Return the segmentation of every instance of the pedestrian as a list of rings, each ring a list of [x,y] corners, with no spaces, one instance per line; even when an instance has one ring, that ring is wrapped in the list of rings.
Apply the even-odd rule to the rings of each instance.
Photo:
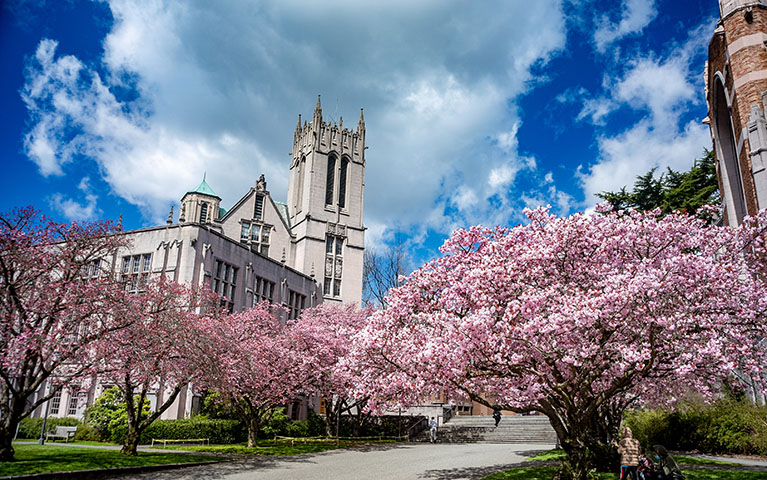
[[[623,437],[619,444],[618,452],[621,456],[621,461],[620,480],[637,480],[637,470],[641,448],[639,441],[634,438],[630,427],[624,427],[621,432]]]
[[[495,421],[495,427],[498,427],[502,414],[500,408],[495,407],[492,415]]]
[[[436,420],[435,417],[431,417],[431,420],[429,424],[430,432],[430,442],[432,443],[436,443],[437,439],[437,431],[438,425]]]
[[[651,458],[646,454],[640,456],[637,468],[637,475],[639,480],[655,480],[656,477],[655,472],[655,466]]]
[[[665,447],[656,444],[653,448],[655,453],[655,457],[658,462],[658,474],[657,478],[660,480],[685,480],[685,477],[676,461],[669,455]]]

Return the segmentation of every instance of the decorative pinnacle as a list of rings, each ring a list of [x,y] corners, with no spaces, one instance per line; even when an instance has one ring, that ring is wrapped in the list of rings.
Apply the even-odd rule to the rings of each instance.
[[[168,217],[166,221],[167,224],[170,225],[173,223],[173,217],[174,207],[172,204],[170,210]]]
[[[321,107],[320,96],[318,93],[318,97],[317,104],[315,110],[317,112],[321,112]]]
[[[363,108],[360,109],[360,114],[359,125],[365,126],[364,125],[364,121]]]
[[[286,251],[284,247],[282,251],[281,263],[284,264],[286,263]]]
[[[302,118],[300,112],[298,116],[298,121],[296,129],[298,131],[302,130],[301,129],[301,122]]]

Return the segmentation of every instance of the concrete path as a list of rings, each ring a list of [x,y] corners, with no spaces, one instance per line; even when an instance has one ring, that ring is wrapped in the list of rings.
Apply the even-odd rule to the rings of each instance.
[[[742,465],[748,466],[752,466],[767,467],[767,460],[763,460],[744,458],[722,456],[718,456],[703,454],[688,454],[682,453],[678,455],[698,458],[703,459],[720,461],[732,463]]]
[[[290,457],[264,457],[220,464],[184,468],[176,470],[141,474],[130,478],[160,480],[198,479],[257,480],[324,480],[328,479],[343,480],[446,480],[477,479],[508,468],[534,453],[551,449],[554,445],[486,444],[400,444],[400,445],[338,450]]]

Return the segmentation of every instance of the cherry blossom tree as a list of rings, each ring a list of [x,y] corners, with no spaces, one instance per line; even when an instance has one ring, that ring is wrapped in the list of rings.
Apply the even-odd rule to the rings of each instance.
[[[340,360],[349,353],[352,339],[363,327],[366,319],[372,312],[371,308],[360,309],[352,304],[342,306],[322,304],[315,307],[304,310],[299,318],[288,326],[288,332],[295,355],[306,359],[312,364],[311,375],[304,387],[325,400],[328,435],[334,435],[339,415],[347,414],[354,419],[355,434],[357,434],[363,423],[371,415],[366,410],[367,397],[354,398],[347,395],[355,379],[348,369],[340,367]]]
[[[596,214],[556,218],[544,208],[526,212],[530,224],[509,228],[457,230],[442,248],[443,256],[428,263],[409,276],[406,284],[389,292],[388,308],[375,314],[360,333],[346,362],[359,371],[353,396],[371,396],[371,407],[377,409],[417,403],[420,398],[444,393],[520,413],[539,412],[548,417],[568,457],[570,477],[584,478],[592,465],[607,468],[623,409],[635,402],[656,403],[669,401],[689,388],[711,397],[718,389],[720,375],[734,367],[733,353],[749,354],[748,369],[760,369],[757,352],[743,347],[764,336],[767,293],[760,268],[764,270],[763,231],[756,227],[750,232],[710,226],[698,218],[677,213],[661,216],[660,211],[615,213],[603,204]],[[766,225],[767,213],[761,213],[757,224]],[[743,254],[750,240],[750,254]]]
[[[142,432],[174,403],[181,391],[201,374],[200,359],[204,351],[203,338],[197,334],[198,308],[203,308],[208,315],[214,315],[216,311],[212,306],[216,304],[213,292],[206,290],[192,290],[175,282],[160,278],[144,285],[141,291],[129,296],[121,308],[120,314],[131,321],[129,327],[113,333],[98,343],[99,357],[102,362],[99,381],[118,387],[126,403],[128,418],[128,430],[121,451],[127,455],[137,455],[137,448]],[[156,406],[152,412],[147,412],[144,405],[150,394],[155,394]]]
[[[112,315],[113,309],[124,301],[123,290],[111,274],[111,260],[117,249],[126,244],[109,222],[60,224],[51,221],[30,207],[0,216],[0,461],[13,460],[14,450],[11,443],[18,423],[74,379],[82,378],[94,365],[93,344],[108,333],[124,326],[125,319]],[[42,388],[47,381],[49,388]]]
[[[230,403],[248,428],[248,446],[257,446],[259,429],[267,422],[274,412],[304,392],[305,386],[311,383],[312,367],[309,357],[296,356],[284,324],[279,321],[272,310],[279,308],[264,302],[244,312],[227,315],[219,319],[207,317],[200,322],[200,329],[206,340],[203,382],[202,386],[219,393],[221,400]]]

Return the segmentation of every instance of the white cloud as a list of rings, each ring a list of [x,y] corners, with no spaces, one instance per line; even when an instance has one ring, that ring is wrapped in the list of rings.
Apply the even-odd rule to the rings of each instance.
[[[599,52],[604,52],[607,46],[613,42],[629,35],[641,32],[657,15],[657,10],[654,0],[623,0],[621,4],[622,10],[621,20],[617,23],[612,22],[605,16],[601,17],[594,34],[594,39],[596,47]]]
[[[84,194],[84,202],[82,203],[67,197],[60,193],[56,193],[51,196],[49,200],[49,204],[53,210],[57,211],[69,220],[78,221],[95,220],[102,213],[101,209],[97,207],[98,196],[92,193],[89,177],[83,177],[78,185],[78,189]]]
[[[690,106],[698,105],[705,110],[702,80],[698,71],[694,71],[695,60],[708,40],[706,33],[709,21],[691,31],[689,38],[683,44],[672,46],[667,57],[640,56],[625,62],[626,68],[618,77],[604,79],[605,93],[599,98],[587,100],[579,118],[590,117],[595,125],[610,125],[610,118],[618,109],[627,108],[645,117],[622,131],[602,133],[597,139],[599,155],[596,163],[585,169],[579,169],[578,175],[584,191],[586,207],[593,206],[599,199],[595,197],[596,193],[618,190],[625,186],[630,189],[638,176],[655,167],[662,171],[669,167],[676,170],[688,170],[695,159],[701,156],[705,147],[710,148],[710,137],[708,128],[697,120],[688,122],[682,118]],[[598,113],[589,105],[610,105],[604,113]]]
[[[286,195],[288,158],[297,113],[310,116],[316,94],[322,93],[325,120],[355,113],[364,106],[367,125],[366,215],[369,222],[417,224],[428,218],[432,225],[448,226],[445,209],[460,185],[477,192],[478,204],[466,208],[472,219],[491,209],[483,192],[494,171],[500,181],[521,166],[529,169],[535,160],[518,157],[515,142],[518,119],[513,100],[530,88],[531,66],[544,62],[565,45],[565,25],[560,0],[521,3],[500,1],[482,8],[468,8],[460,2],[395,2],[372,4],[337,0],[320,4],[289,1],[230,3],[110,0],[114,24],[104,43],[102,76],[72,56],[55,55],[56,42],[42,41],[36,62],[29,67],[25,96],[32,121],[25,149],[44,175],[67,174],[70,163],[93,159],[114,193],[143,208],[149,222],[163,220],[168,204],[198,183],[203,171],[225,205],[231,205],[263,171],[277,200]],[[120,93],[135,88],[137,99]],[[516,28],[507,28],[512,17]]]

